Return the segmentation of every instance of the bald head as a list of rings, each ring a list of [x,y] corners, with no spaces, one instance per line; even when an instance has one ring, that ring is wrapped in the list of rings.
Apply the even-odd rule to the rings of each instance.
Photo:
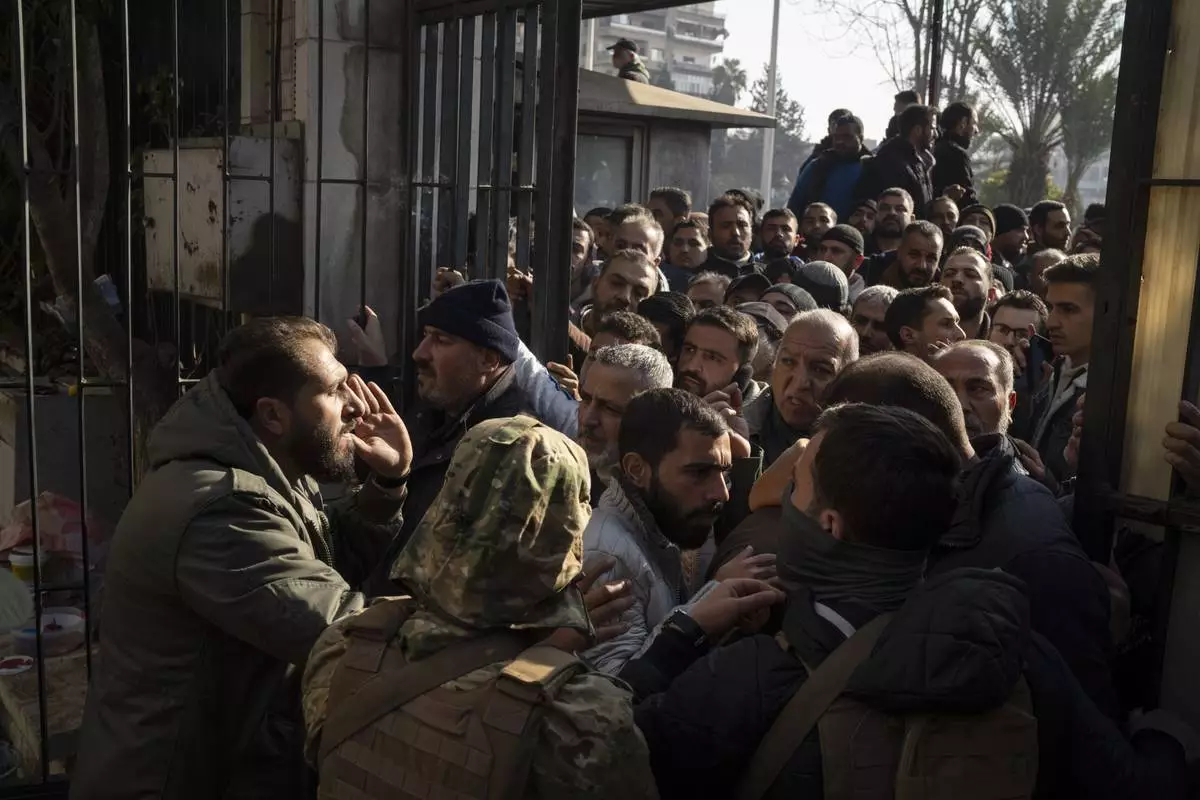
[[[935,369],[914,356],[904,353],[894,352],[873,355],[848,366],[828,388],[825,399],[828,406],[844,403],[897,406],[919,413],[941,430],[968,460],[975,456],[969,440],[962,407],[950,385]]]
[[[771,381],[772,396],[776,409],[784,421],[799,435],[807,432],[823,408],[825,391],[843,369],[858,359],[858,338],[853,328],[843,316],[827,309],[800,313],[788,327],[781,341]]]

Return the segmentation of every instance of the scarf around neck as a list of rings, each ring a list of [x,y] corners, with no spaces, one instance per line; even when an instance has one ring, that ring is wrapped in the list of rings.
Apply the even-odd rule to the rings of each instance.
[[[790,484],[782,504],[783,529],[778,548],[778,573],[785,582],[810,588],[815,602],[852,601],[877,613],[897,610],[923,578],[927,554],[923,551],[907,551],[893,550],[837,539],[821,528],[817,522],[794,506],[790,497],[793,488]]]

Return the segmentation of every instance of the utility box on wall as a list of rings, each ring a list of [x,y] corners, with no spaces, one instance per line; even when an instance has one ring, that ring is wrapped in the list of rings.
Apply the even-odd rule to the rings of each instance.
[[[170,176],[174,171],[174,150],[148,150],[144,155],[144,217],[148,288],[172,294],[176,289],[175,258],[178,257],[178,287],[181,297],[203,305],[248,314],[303,313],[303,277],[300,191],[303,171],[298,140],[275,138],[273,172],[270,138],[239,136],[230,138],[229,155],[228,207],[226,203],[222,139],[214,138],[181,140],[178,152],[178,189]],[[179,199],[179,233],[177,247],[173,233],[175,192]]]

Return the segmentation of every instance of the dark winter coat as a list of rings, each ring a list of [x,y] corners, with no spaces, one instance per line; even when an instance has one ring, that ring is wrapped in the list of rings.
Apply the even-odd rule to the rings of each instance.
[[[934,152],[935,163],[931,173],[934,198],[942,196],[948,186],[959,185],[966,191],[963,197],[957,202],[960,207],[978,203],[973,180],[973,170],[968,150],[945,135],[935,143]]]
[[[878,198],[881,193],[890,188],[903,188],[912,196],[917,214],[922,214],[934,196],[929,166],[911,142],[906,139],[895,137],[883,143],[872,158],[865,162],[861,176],[855,189],[855,200]]]
[[[427,407],[406,418],[406,426],[413,440],[414,459],[408,483],[408,497],[405,507],[405,523],[400,533],[395,539],[389,552],[371,576],[367,591],[373,596],[396,595],[396,589],[388,578],[391,563],[406,543],[441,489],[453,453],[465,432],[482,421],[512,416],[530,410],[527,398],[516,382],[514,370],[510,368],[465,413],[449,420],[443,412]]]
[[[1065,358],[1058,358],[1051,377],[1033,396],[1030,420],[1029,442],[1039,453],[1045,466],[1059,483],[1073,476],[1062,454],[1072,434],[1075,407],[1080,395],[1086,392],[1088,371],[1086,365],[1081,369],[1069,369]]]
[[[985,436],[972,440],[979,459],[964,471],[959,505],[951,528],[932,552],[927,574],[933,576],[962,567],[999,568],[1024,581],[1029,596],[1033,628],[1051,642],[1072,669],[1080,684],[1101,710],[1115,717],[1119,712],[1111,675],[1110,601],[1107,586],[1084,553],[1052,493],[1020,469],[1015,446],[1007,437]]]
[[[848,219],[853,212],[856,204],[855,188],[863,170],[863,159],[870,156],[870,151],[862,146],[859,153],[848,157],[839,155],[831,149],[825,150],[819,158],[808,161],[798,174],[794,188],[787,205],[798,217],[802,217],[805,209],[813,202],[824,202],[833,208],[839,220]]]
[[[1084,797],[1096,800],[1151,797],[1164,800],[1187,796],[1182,751],[1174,741],[1154,732],[1127,742],[1113,724],[1090,703],[1051,644],[1029,630],[1029,608],[1019,581],[998,571],[964,570],[934,578],[918,589],[893,620],[868,659],[854,674],[847,689],[858,699],[885,712],[917,711],[934,707],[970,713],[1004,703],[1019,676],[1027,678],[1038,722],[1039,756],[1038,797]],[[839,629],[816,613],[806,589],[790,593],[782,627],[790,652],[769,635],[757,635],[711,651],[700,658],[681,632],[665,631],[642,657],[629,663],[621,673],[639,700],[634,716],[649,746],[653,768],[662,800],[732,797],[749,761],[779,712],[808,675],[793,651],[809,663],[818,664],[845,639]],[[799,747],[766,797],[816,800],[824,795],[820,743],[814,732]],[[871,615],[854,604],[839,604],[834,611],[856,628],[868,623]]]

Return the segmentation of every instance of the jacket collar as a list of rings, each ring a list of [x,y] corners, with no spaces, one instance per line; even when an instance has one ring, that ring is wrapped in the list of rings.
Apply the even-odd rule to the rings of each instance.
[[[600,500],[599,507],[619,516],[626,521],[643,553],[656,564],[665,576],[676,576],[682,581],[680,548],[664,535],[655,518],[644,502],[639,491],[618,471],[610,481]]]
[[[515,369],[510,365],[500,375],[493,384],[473,401],[464,412],[455,417],[450,417],[440,410],[428,408],[418,414],[418,419],[423,417],[429,421],[422,427],[426,430],[430,431],[425,441],[425,450],[458,438],[467,430],[479,422],[490,417],[489,411],[501,402],[506,394],[516,389],[515,380]]]
[[[963,470],[959,484],[957,506],[949,529],[934,548],[941,550],[968,550],[979,544],[983,535],[983,519],[986,504],[994,492],[994,485],[1014,473],[1019,462],[1017,455],[1018,451],[1010,438],[1000,434],[988,434],[971,439],[971,443],[977,455],[977,459]]]

